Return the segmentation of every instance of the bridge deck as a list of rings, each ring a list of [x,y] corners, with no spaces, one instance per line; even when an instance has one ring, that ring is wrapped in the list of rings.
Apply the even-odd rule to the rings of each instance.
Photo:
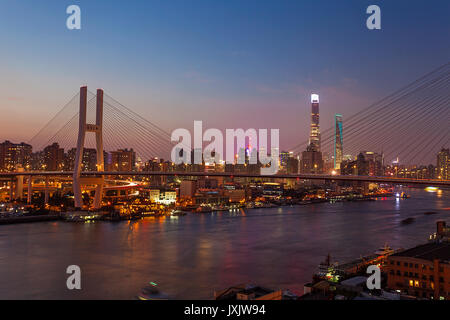
[[[353,181],[400,184],[411,185],[441,186],[446,187],[450,187],[450,180],[418,179],[370,176],[338,175],[308,174],[286,174],[266,175],[246,173],[212,172],[159,172],[147,171],[137,172],[129,171],[125,172],[109,171],[100,172],[94,171],[89,172],[82,172],[81,176],[131,176],[200,176],[204,177],[259,178],[286,179],[314,180]],[[0,178],[10,178],[20,176],[54,176],[65,177],[74,175],[72,171],[64,171],[52,172],[47,171],[43,172],[16,172],[0,173]]]

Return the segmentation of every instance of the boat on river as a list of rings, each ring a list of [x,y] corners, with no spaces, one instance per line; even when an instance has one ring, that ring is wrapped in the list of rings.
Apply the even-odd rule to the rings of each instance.
[[[187,214],[187,213],[179,209],[176,209],[172,211],[171,214],[173,216],[182,216]]]
[[[383,256],[387,256],[392,254],[396,251],[387,245],[389,244],[386,243],[385,246],[380,248],[374,252],[376,255]]]
[[[416,219],[412,217],[408,217],[410,218],[407,218],[401,221],[401,223],[405,225],[413,223],[415,220]]]
[[[212,208],[209,206],[200,206],[194,211],[197,213],[208,213],[212,212]]]
[[[169,300],[169,295],[165,293],[160,291],[157,287],[156,283],[150,283],[151,285],[144,287],[141,291],[137,297],[140,300]]]

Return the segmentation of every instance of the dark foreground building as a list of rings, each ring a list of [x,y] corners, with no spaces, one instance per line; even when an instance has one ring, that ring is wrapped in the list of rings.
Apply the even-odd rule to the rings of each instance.
[[[386,269],[388,277],[387,285],[389,289],[397,290],[403,293],[420,298],[431,299],[450,300],[450,242],[447,237],[441,237],[435,241],[414,247],[392,255],[388,257]],[[443,222],[438,222],[438,233],[447,233],[448,229]]]

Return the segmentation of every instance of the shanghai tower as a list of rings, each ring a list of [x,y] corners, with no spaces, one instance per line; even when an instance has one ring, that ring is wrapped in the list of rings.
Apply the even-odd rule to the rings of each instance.
[[[319,120],[319,94],[311,94],[311,123],[310,132],[309,143],[305,151],[302,152],[302,158],[300,164],[300,173],[309,173],[318,174],[323,173],[324,162],[322,158],[321,148]]]
[[[320,152],[320,138],[319,115],[319,95],[317,94],[312,94],[311,97],[311,126],[310,130],[309,149],[312,151]]]

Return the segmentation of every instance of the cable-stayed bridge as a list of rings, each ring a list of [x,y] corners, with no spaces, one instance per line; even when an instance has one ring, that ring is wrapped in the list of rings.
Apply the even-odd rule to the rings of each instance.
[[[287,174],[265,175],[250,173],[209,172],[197,172],[175,171],[166,172],[162,171],[143,171],[139,172],[135,171],[105,171],[101,172],[85,171],[80,174],[87,177],[112,176],[170,176],[191,177],[195,176],[200,177],[216,177],[239,178],[253,178],[276,179],[318,180],[333,181],[351,181],[362,182],[387,183],[405,185],[409,185],[450,187],[450,181],[439,179],[418,179],[377,176],[332,175],[330,174]],[[19,176],[42,177],[68,177],[73,175],[74,171],[51,171],[49,172],[44,171],[40,172],[16,172],[0,173],[0,179],[6,179]]]
[[[106,169],[102,151],[108,152],[120,149],[133,148],[138,159],[144,162],[156,157],[168,159],[174,144],[169,133],[144,117],[107,95],[100,89],[95,93],[88,91],[85,86],[28,142],[37,150],[41,150],[55,142],[66,150],[72,149],[75,157],[73,168],[61,168],[57,170],[25,171],[0,173],[0,178],[13,178],[28,177],[29,182],[34,177],[72,177],[76,206],[81,206],[81,184],[97,184],[95,206],[99,205],[104,183],[104,176],[153,176],[173,175],[186,176],[207,176],[294,179],[373,182],[409,185],[413,184],[420,185],[450,186],[450,180],[421,179],[371,176],[317,174],[280,174],[269,176],[251,173],[209,172],[196,172],[174,171],[169,172],[139,171],[115,171]],[[364,149],[382,153],[386,161],[401,159],[404,164],[427,164],[436,162],[436,155],[441,147],[449,147],[450,141],[450,63],[447,63],[352,116],[345,117],[343,136],[345,154],[355,155]],[[83,173],[81,164],[84,148],[95,148],[97,152],[97,170]],[[335,135],[333,126],[321,132],[322,151],[332,153]],[[288,150],[298,153],[306,148],[308,141],[304,141]],[[87,134],[91,132],[96,135]]]
[[[357,155],[360,151],[367,150],[383,153],[386,162],[399,158],[403,164],[417,165],[435,163],[435,157],[440,148],[444,146],[448,148],[450,141],[450,62],[449,62],[380,100],[357,113],[350,116],[344,115],[344,124],[343,137],[345,154]],[[331,152],[334,144],[334,127],[331,126],[321,133],[322,150]],[[297,153],[307,148],[308,139],[288,149]]]
[[[398,158],[402,164],[425,165],[436,162],[435,156],[441,147],[449,147],[450,140],[450,63],[447,63],[355,114],[349,116],[343,115],[344,123],[343,129],[344,154],[355,155],[364,150],[382,153],[387,164]],[[106,94],[105,93],[103,105],[103,136],[104,150],[109,151],[132,147],[138,157],[144,161],[157,157],[170,160],[170,152],[174,145],[170,140],[171,134],[147,119],[156,119],[157,110],[143,117]],[[79,92],[28,142],[37,151],[55,142],[66,150],[76,147],[79,123]],[[321,144],[322,152],[332,154],[334,145],[334,126],[329,124],[321,133]],[[87,91],[87,122],[95,122],[96,93]],[[298,144],[284,149],[297,154],[306,149],[309,140],[305,140]],[[95,147],[95,137],[87,134],[85,148]]]

